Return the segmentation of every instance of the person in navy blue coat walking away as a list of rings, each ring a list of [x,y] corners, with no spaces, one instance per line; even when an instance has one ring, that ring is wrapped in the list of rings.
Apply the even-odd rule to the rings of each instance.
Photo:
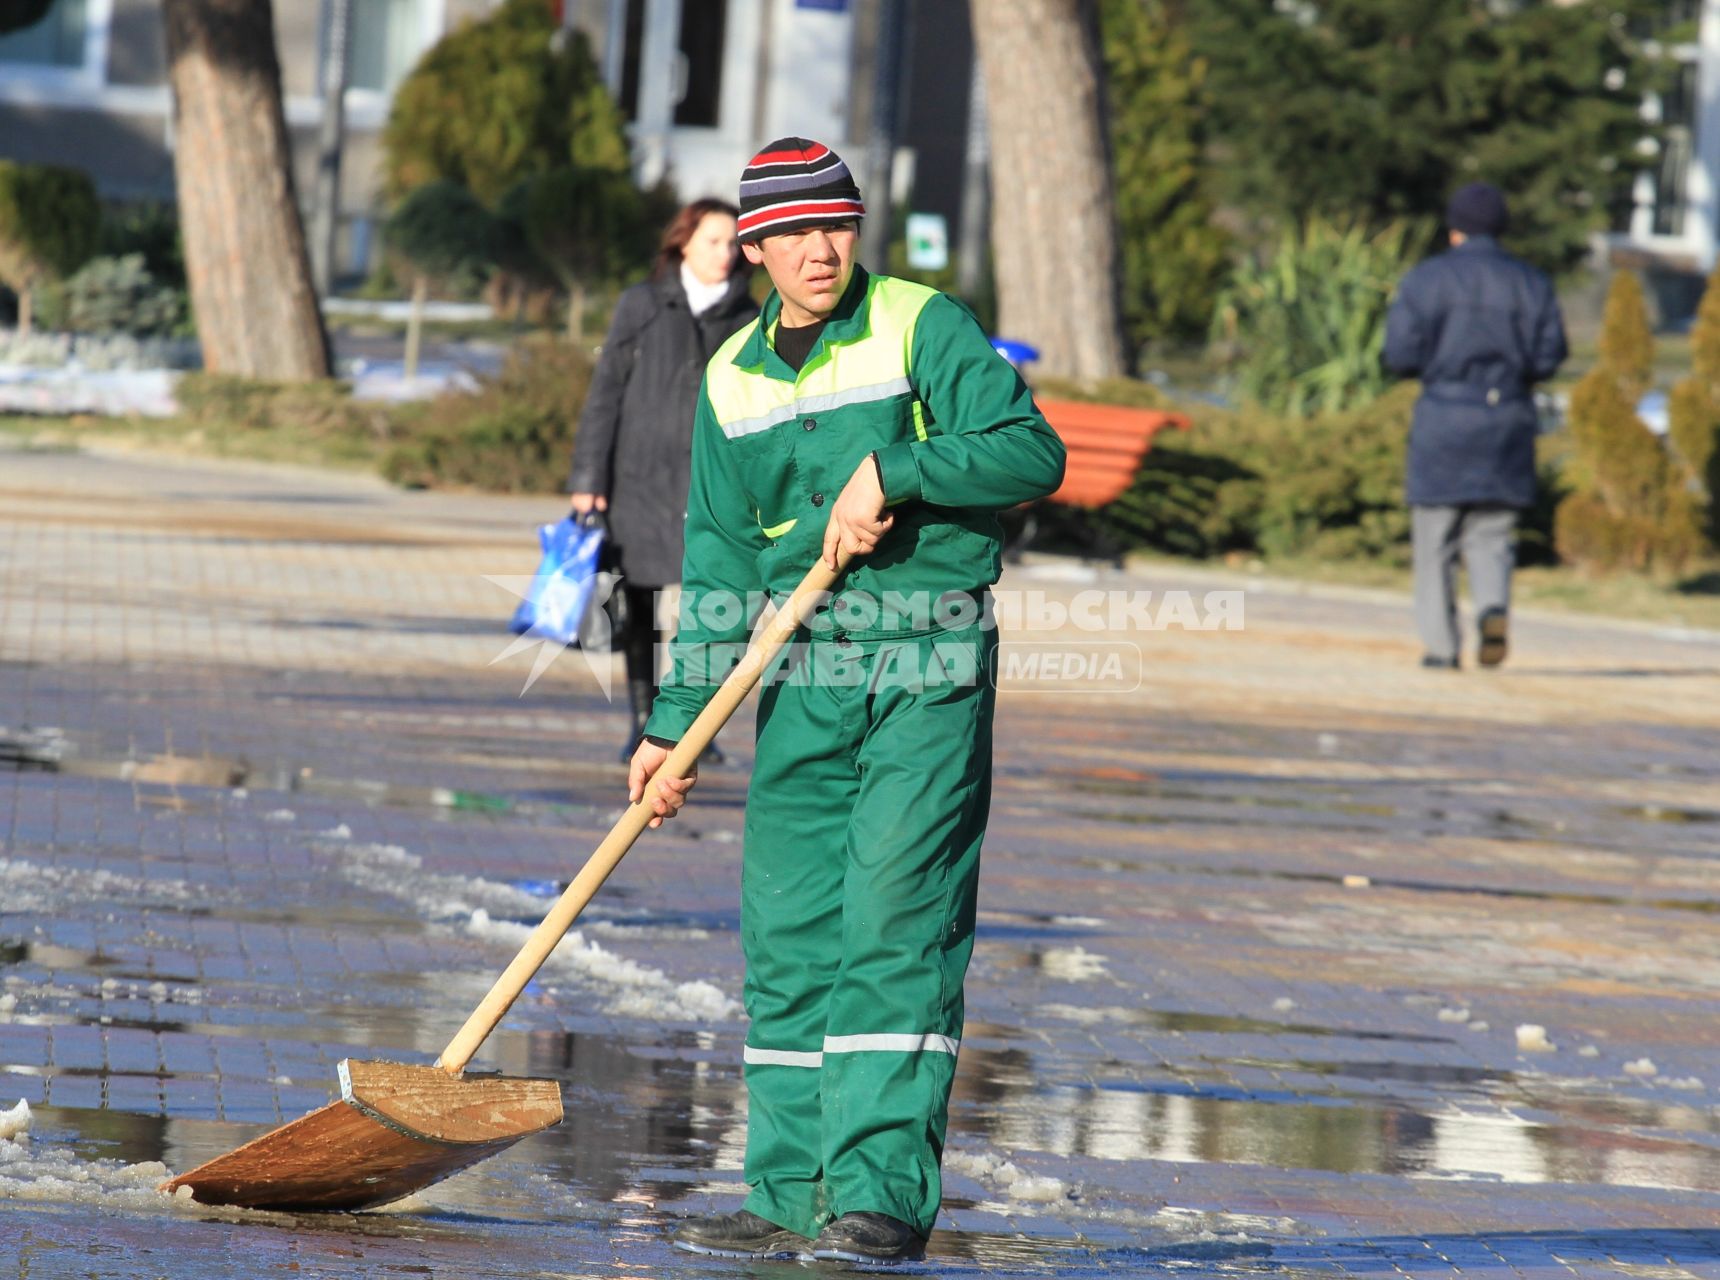
[[[1515,529],[1521,511],[1535,502],[1537,415],[1532,397],[1533,385],[1552,376],[1567,355],[1566,336],[1554,291],[1546,275],[1504,251],[1496,240],[1508,223],[1505,197],[1496,186],[1478,182],[1461,187],[1452,197],[1447,212],[1451,249],[1419,265],[1405,277],[1388,313],[1384,363],[1394,374],[1422,379],[1409,437],[1406,491],[1412,514],[1415,611],[1427,668],[1456,669],[1460,664],[1460,640],[1454,582],[1459,558],[1468,570],[1478,629],[1477,661],[1493,667],[1506,657]]]

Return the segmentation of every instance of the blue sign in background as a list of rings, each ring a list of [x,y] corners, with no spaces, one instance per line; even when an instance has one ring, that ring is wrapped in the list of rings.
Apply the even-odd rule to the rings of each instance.
[[[796,0],[796,7],[804,9],[811,9],[835,12],[846,12],[849,7],[849,0]]]

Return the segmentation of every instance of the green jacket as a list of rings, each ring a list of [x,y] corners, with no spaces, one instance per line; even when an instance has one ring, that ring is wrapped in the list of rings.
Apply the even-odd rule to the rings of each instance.
[[[1002,535],[995,513],[1054,492],[1063,477],[1065,451],[1016,371],[994,351],[970,312],[937,290],[855,268],[852,281],[798,375],[776,354],[772,342],[782,303],[773,292],[758,319],[731,337],[708,363],[695,417],[680,624],[673,650],[675,671],[660,693],[645,731],[652,736],[679,740],[743,649],[763,594],[779,599],[794,589],[820,553],[830,508],[860,463],[874,451],[895,524],[874,553],[854,561],[831,604],[840,610],[844,594],[922,596],[989,586],[1000,574]],[[887,626],[854,635],[856,639],[891,634]]]

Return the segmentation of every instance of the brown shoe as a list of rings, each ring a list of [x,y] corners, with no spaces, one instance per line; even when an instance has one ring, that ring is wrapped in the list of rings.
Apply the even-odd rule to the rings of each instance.
[[[1500,665],[1508,654],[1508,616],[1505,610],[1494,608],[1486,611],[1479,617],[1479,644],[1477,659],[1479,666],[1490,667]]]

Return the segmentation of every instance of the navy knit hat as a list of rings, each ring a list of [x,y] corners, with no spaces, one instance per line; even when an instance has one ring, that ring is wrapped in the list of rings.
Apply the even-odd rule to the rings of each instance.
[[[1467,235],[1496,236],[1505,230],[1508,220],[1508,214],[1505,197],[1498,187],[1486,182],[1474,182],[1461,187],[1451,197],[1447,211],[1447,224],[1451,229]]]
[[[770,236],[813,227],[862,219],[865,211],[859,190],[842,158],[819,142],[790,136],[768,143],[746,166],[740,183],[738,237],[745,244]]]

